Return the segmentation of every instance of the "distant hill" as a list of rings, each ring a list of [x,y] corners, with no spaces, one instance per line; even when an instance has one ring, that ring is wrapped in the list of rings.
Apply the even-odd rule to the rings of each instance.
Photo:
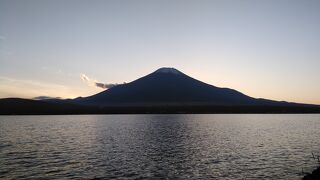
[[[84,107],[84,106],[79,105],[71,104],[67,102],[62,102],[58,103],[54,102],[48,102],[44,101],[27,99],[15,98],[6,98],[4,99],[0,99],[0,114],[13,115],[26,114],[24,115],[41,114],[82,114],[90,112],[92,112],[93,108],[89,106]]]
[[[222,88],[210,85],[190,77],[176,69],[172,68],[160,68],[152,73],[129,83],[115,86],[95,95],[87,97],[81,97],[74,99],[45,98],[41,97],[36,100],[13,98],[0,99],[0,114],[90,114],[147,113],[320,113],[320,106],[316,105],[292,103],[262,99],[253,98],[235,90],[227,88]]]

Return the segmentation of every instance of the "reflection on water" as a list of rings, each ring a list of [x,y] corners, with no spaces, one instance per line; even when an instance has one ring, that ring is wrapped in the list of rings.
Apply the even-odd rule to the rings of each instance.
[[[311,171],[316,164],[311,158],[311,152],[319,153],[320,141],[320,115],[96,115],[86,116],[0,116],[0,178],[37,178],[41,177],[90,179],[91,178],[127,178],[131,179],[142,178],[198,178],[251,179],[264,178],[299,179],[302,167],[306,171]]]

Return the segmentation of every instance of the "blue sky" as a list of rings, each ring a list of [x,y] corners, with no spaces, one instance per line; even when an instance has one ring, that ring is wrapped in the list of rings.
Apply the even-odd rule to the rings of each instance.
[[[81,77],[85,75],[93,81],[108,83],[116,83],[129,82],[147,74],[161,67],[174,67],[197,79],[216,86],[234,88],[250,96],[281,100],[320,104],[320,22],[320,1],[312,0],[303,1],[289,0],[248,1],[226,0],[216,1],[192,0],[163,0],[159,1],[149,0],[115,0],[111,1],[51,0],[30,0],[26,1],[0,0],[0,97],[18,97],[31,98],[37,96],[48,96],[68,98],[91,95],[104,90],[84,81]]]

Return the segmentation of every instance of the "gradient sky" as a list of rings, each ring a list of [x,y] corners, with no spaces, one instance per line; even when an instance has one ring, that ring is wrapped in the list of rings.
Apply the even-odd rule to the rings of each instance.
[[[69,98],[94,94],[103,90],[83,81],[83,75],[97,81],[107,83],[116,83],[129,82],[147,74],[161,67],[174,67],[195,78],[215,86],[232,88],[251,96],[279,100],[320,104],[320,0],[269,0],[265,1],[225,0],[218,1],[210,0],[158,0],[116,0],[110,1],[50,0],[0,0],[0,98],[9,97],[18,97],[31,98],[37,96],[47,96]]]

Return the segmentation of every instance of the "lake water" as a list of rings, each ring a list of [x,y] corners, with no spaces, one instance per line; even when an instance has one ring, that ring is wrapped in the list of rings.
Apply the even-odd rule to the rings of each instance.
[[[298,179],[302,177],[302,170],[310,172],[316,165],[316,161],[312,159],[312,153],[320,154],[320,115],[86,115],[64,116],[0,116],[0,178],[16,179],[45,178],[58,179],[62,178],[87,179],[101,178],[106,179],[114,178],[131,179],[158,178],[181,179],[212,178],[235,179],[269,179]]]

